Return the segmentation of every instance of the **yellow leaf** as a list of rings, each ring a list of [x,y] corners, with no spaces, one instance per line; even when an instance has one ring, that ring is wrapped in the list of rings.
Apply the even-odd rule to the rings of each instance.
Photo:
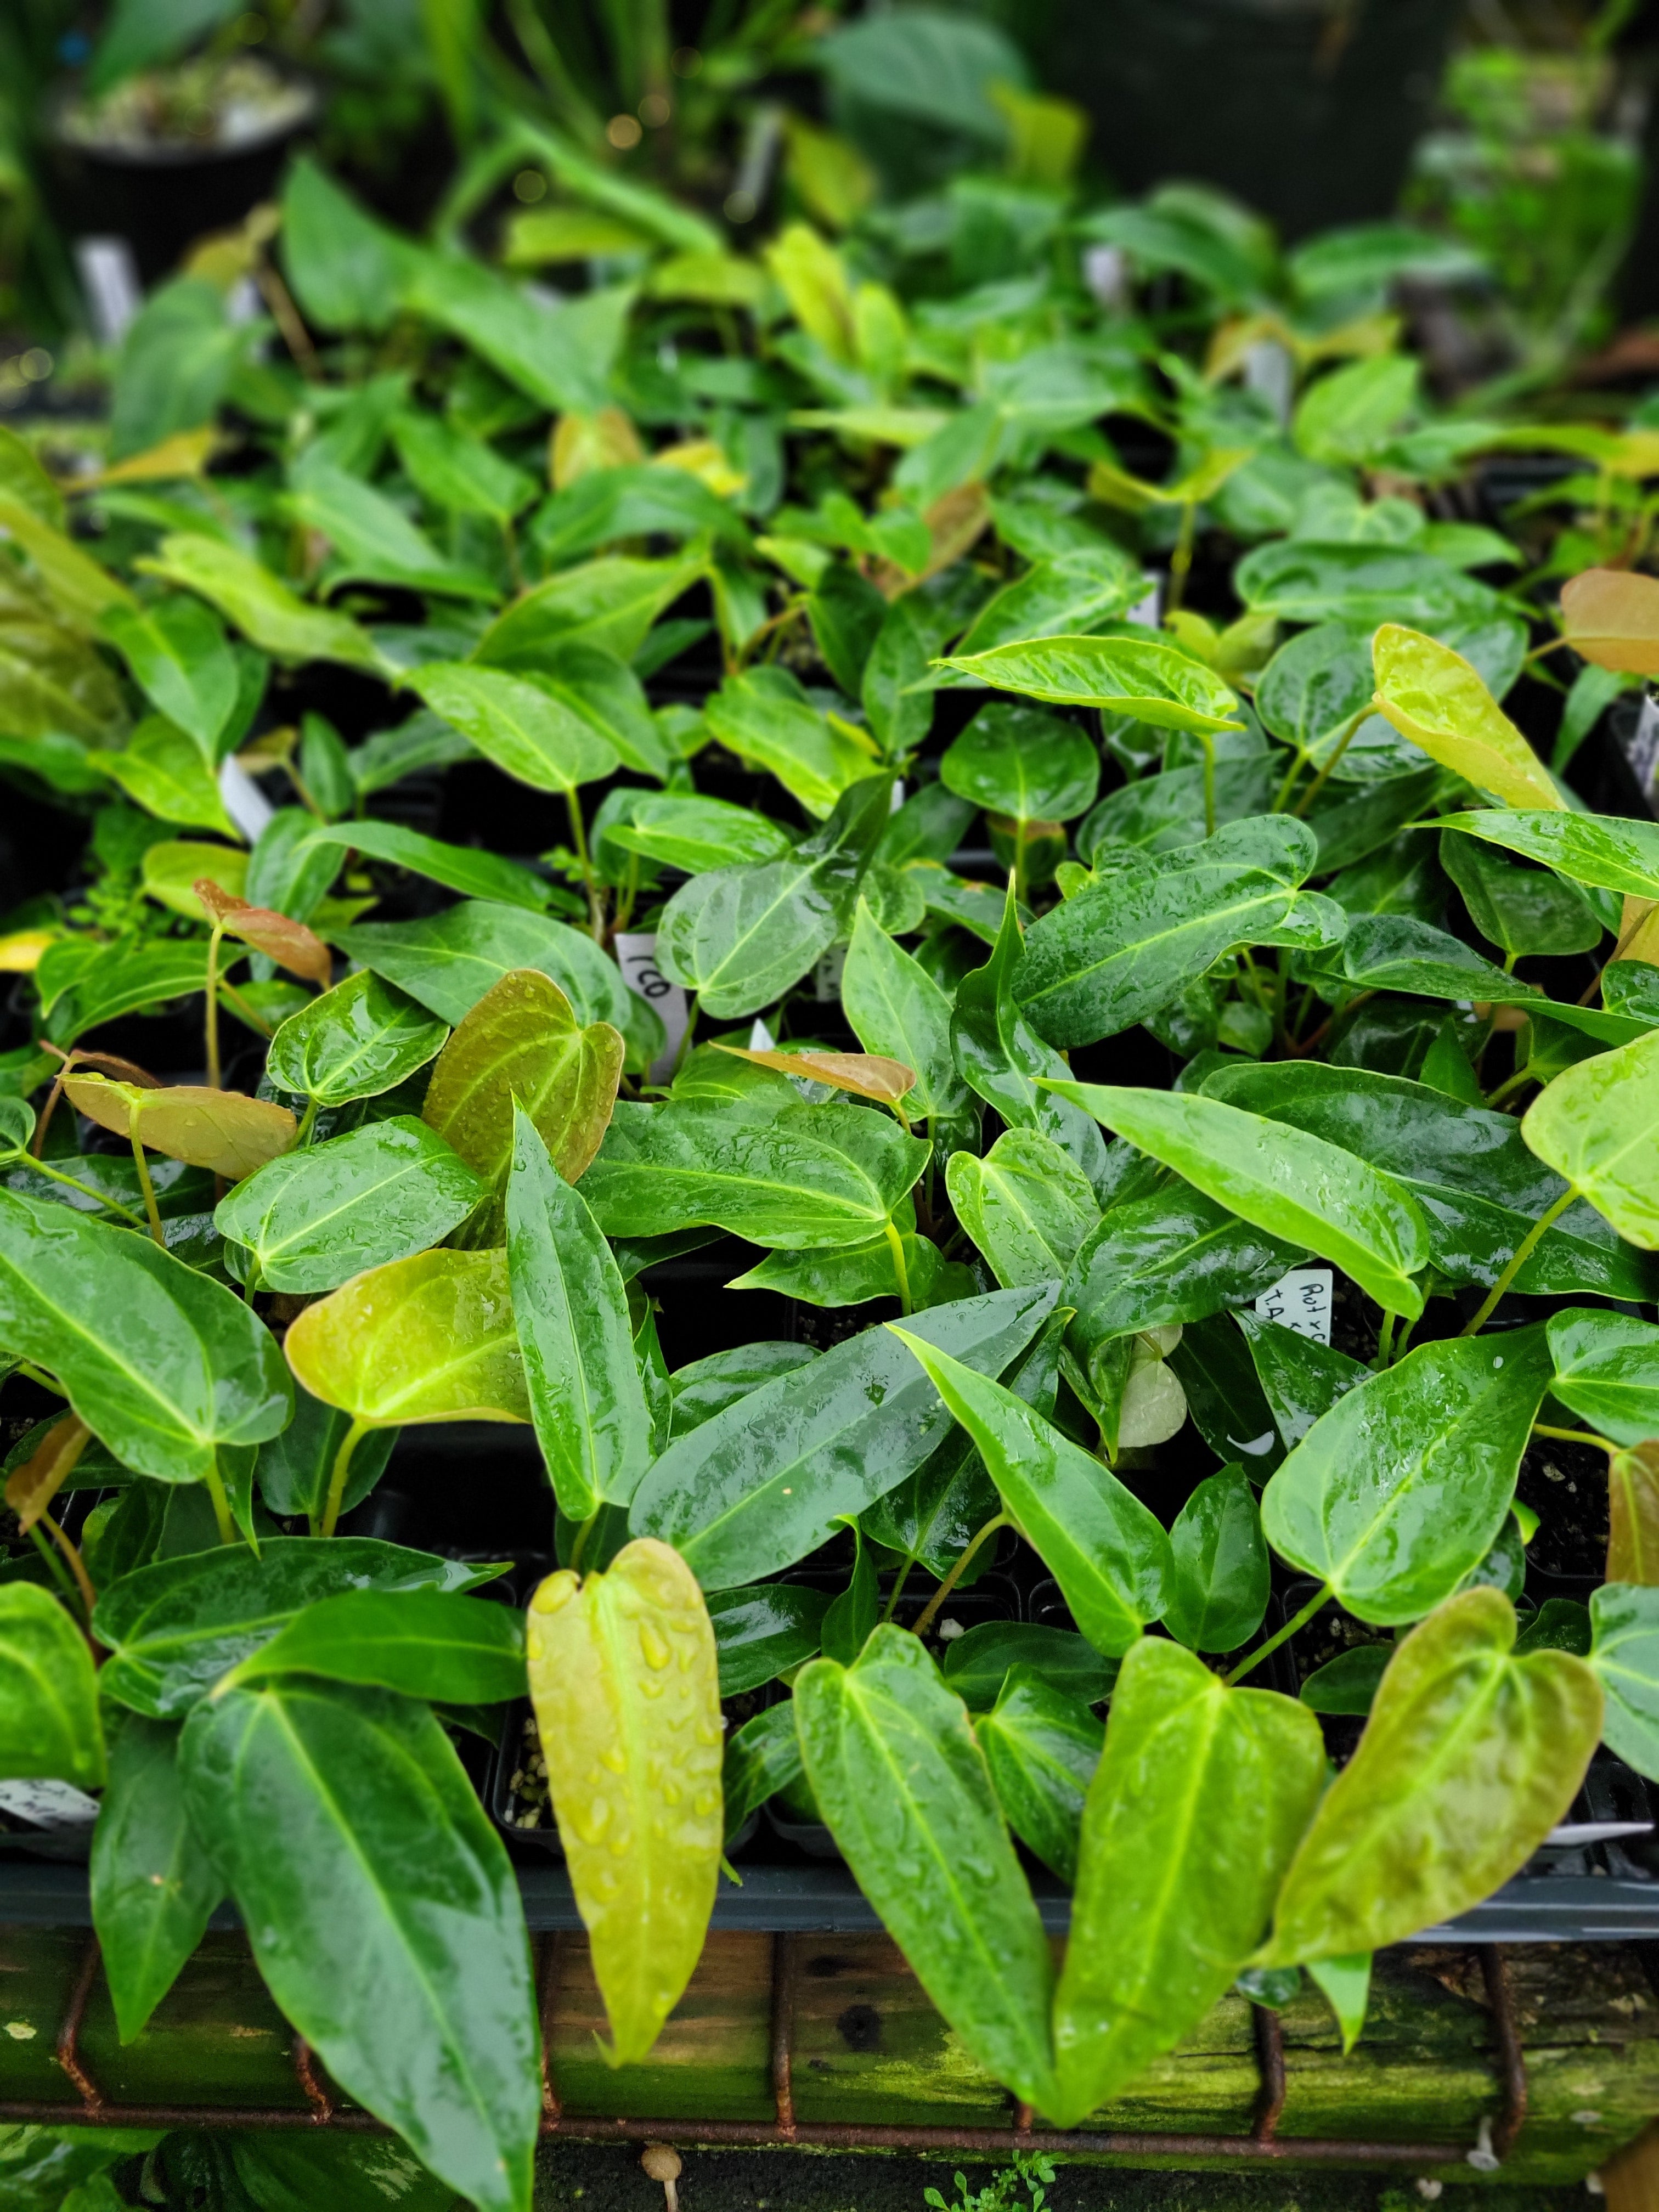
[[[989,97],[1009,123],[1009,141],[1006,161],[1006,172],[1018,182],[1053,188],[1064,187],[1071,182],[1090,132],[1090,118],[1085,109],[1063,98],[1026,92],[1005,81],[988,84]]]
[[[783,292],[798,324],[836,360],[850,365],[856,358],[856,331],[852,290],[843,258],[807,223],[794,222],[766,251],[767,264]]]
[[[702,1951],[716,1889],[722,1838],[722,1729],[714,1638],[700,1586],[680,1555],[661,1541],[645,1538],[626,1545],[606,1571],[582,1579],[566,1569],[546,1578],[532,1598],[527,1623],[527,1668],[556,1819],[613,2036],[612,2064],[641,2061],[687,1985]]]
[[[129,457],[91,476],[74,480],[64,487],[76,494],[126,483],[197,478],[204,475],[221,434],[210,427],[174,434],[143,452]]]
[[[136,1132],[145,1146],[236,1182],[292,1148],[296,1129],[295,1117],[285,1106],[235,1093],[196,1085],[146,1088],[96,1075],[75,1074],[65,1078],[63,1088],[76,1109],[101,1127],[125,1137]]]
[[[14,494],[0,490],[0,529],[27,555],[59,614],[86,629],[95,629],[99,616],[112,605],[136,607],[137,603],[132,592],[63,532],[56,529]]]
[[[327,990],[332,983],[332,957],[327,945],[310,928],[278,911],[253,905],[221,886],[213,878],[204,875],[195,881],[191,888],[210,920],[292,973]]]
[[[725,499],[745,489],[749,481],[747,474],[735,468],[720,446],[711,438],[683,441],[662,449],[652,456],[653,465],[679,470],[696,477],[718,496]]]
[[[231,847],[188,840],[166,840],[146,849],[142,866],[144,893],[163,907],[199,922],[210,918],[193,886],[198,878],[210,878],[222,890],[240,898],[244,893],[249,860],[248,853]]]
[[[708,252],[689,252],[672,256],[653,270],[646,288],[653,297],[753,309],[758,307],[765,296],[769,282],[763,270],[753,261],[736,255]]]
[[[914,1069],[898,1060],[878,1054],[857,1054],[808,1048],[793,1053],[720,1045],[720,1050],[792,1077],[817,1081],[884,1104],[894,1105],[915,1086],[916,1078]]]
[[[0,972],[16,974],[32,973],[38,964],[43,951],[63,933],[52,927],[19,930],[0,938]]]
[[[1645,675],[1659,675],[1659,579],[1631,572],[1594,568],[1569,580],[1560,593],[1564,638],[1583,659],[1613,671]]]
[[[1659,1585],[1659,1442],[1649,1442],[1616,1454],[1609,1469],[1610,1528],[1606,1565],[1607,1582],[1650,1586]]]
[[[562,489],[583,476],[598,470],[641,463],[646,456],[631,420],[620,408],[609,405],[591,415],[572,412],[560,416],[553,429],[550,449],[550,477],[555,489]]]
[[[784,125],[787,149],[786,175],[813,216],[833,230],[848,229],[874,197],[878,183],[872,169],[849,140],[813,125],[793,112],[786,117]]]
[[[1507,719],[1473,665],[1449,647],[1419,633],[1392,623],[1378,629],[1372,646],[1376,686],[1374,704],[1394,727],[1420,747],[1432,759],[1510,807],[1561,809],[1565,805],[1553,781],[1520,731]]]

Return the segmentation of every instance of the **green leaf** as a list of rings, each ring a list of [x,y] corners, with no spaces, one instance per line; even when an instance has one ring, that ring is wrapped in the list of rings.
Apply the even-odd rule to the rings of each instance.
[[[99,1717],[97,1685],[87,1643],[69,1613],[49,1591],[38,1584],[16,1582],[0,1586],[0,1773],[9,1778],[57,1778],[82,1788],[101,1788],[106,1773],[104,1741]]]
[[[505,1194],[507,1255],[514,1316],[532,1419],[561,1512],[574,1523],[587,1521],[603,1503],[627,1505],[652,1455],[651,1422],[635,1355],[626,1291],[614,1257],[586,1206],[558,1170],[531,1118],[515,1103],[512,1164]]]
[[[1218,758],[1212,782],[1201,764],[1171,768],[1122,785],[1099,803],[1079,826],[1075,840],[1079,854],[1096,865],[1113,865],[1124,857],[1121,848],[1136,848],[1153,855],[1200,844],[1206,839],[1208,804],[1212,800],[1216,823],[1224,827],[1245,817],[1267,815],[1280,775],[1274,768],[1276,755],[1264,750]]]
[[[342,825],[324,825],[313,830],[296,848],[296,859],[324,847],[349,849],[427,878],[469,898],[496,902],[539,913],[548,902],[545,882],[527,868],[489,853],[453,846],[390,821],[360,820]]]
[[[1522,1138],[1534,1154],[1570,1182],[1628,1241],[1647,1250],[1659,1249],[1659,1149],[1653,1141],[1659,1128],[1659,1030],[1630,1044],[1581,1062],[1557,1076],[1530,1107],[1522,1123]]]
[[[791,1251],[834,1249],[878,1234],[925,1169],[929,1148],[882,1113],[854,1105],[791,1106],[761,1124],[720,1106],[619,1104],[586,1179],[582,1195],[601,1229],[610,1237],[659,1235],[700,1224],[714,1224],[750,1241]]]
[[[766,1800],[799,1783],[804,1771],[793,1700],[763,1709],[729,1738],[721,1770],[725,1835],[728,1850],[742,1826]]]
[[[401,303],[471,347],[513,386],[554,412],[593,409],[605,403],[608,378],[635,293],[632,285],[598,288],[571,300],[545,306],[501,273],[466,255],[428,252],[412,257]]]
[[[290,170],[283,197],[283,257],[289,277],[308,318],[325,330],[384,329],[396,311],[398,289],[409,255],[407,241],[372,218],[309,156],[301,155]]]
[[[191,1819],[230,1887],[247,1925],[257,1965],[277,2003],[349,2097],[394,2128],[440,2178],[486,2212],[529,2212],[540,2102],[536,2010],[520,1898],[510,1864],[440,1723],[424,1706],[385,1692],[294,1677],[203,1704],[186,1727],[179,1755]],[[399,1847],[411,1832],[420,1835],[418,1852]]]
[[[309,1606],[347,1590],[466,1589],[499,1572],[366,1538],[310,1539],[275,1536],[264,1539],[258,1557],[240,1545],[161,1559],[125,1576],[101,1594],[94,1615],[94,1632],[112,1654],[100,1673],[104,1694],[155,1720],[184,1716],[231,1669],[242,1662]]]
[[[1073,1632],[1035,1625],[992,1620],[970,1628],[946,1645],[943,1665],[945,1680],[976,1712],[994,1707],[1012,1671],[1039,1680],[1078,1703],[1091,1705],[1102,1702],[1109,1694],[1118,1669],[1116,1662],[1105,1659],[1084,1638]]]
[[[1276,944],[1313,951],[1340,940],[1346,919],[1333,902],[1298,889],[1317,860],[1317,840],[1308,826],[1281,815],[1228,823],[1204,842],[1114,871],[1040,919],[1030,931],[1013,988],[1021,1009],[1042,1036],[1062,1048],[1090,1042],[1130,1027],[1167,1003],[1233,945]]]
[[[1442,864],[1462,895],[1469,916],[1484,938],[1508,953],[1564,956],[1596,947],[1603,933],[1602,923],[1575,887],[1541,870],[1521,868],[1502,860],[1479,841],[1443,833],[1438,848]]]
[[[1504,716],[1474,667],[1462,656],[1419,632],[1385,622],[1373,641],[1377,707],[1392,725],[1442,766],[1514,807],[1565,810],[1553,781],[1519,730]]]
[[[1477,810],[1442,818],[1442,831],[1455,831],[1540,862],[1575,882],[1639,898],[1659,898],[1659,823],[1581,814],[1566,811],[1546,811],[1534,807],[1515,810]]]
[[[1101,543],[1059,552],[1037,562],[1024,574],[996,592],[983,606],[957,646],[958,655],[969,658],[995,647],[1053,636],[1085,635],[1126,614],[1146,592],[1139,562],[1112,543]]]
[[[1334,466],[1366,462],[1386,447],[1391,430],[1416,411],[1420,364],[1407,354],[1386,353],[1347,363],[1321,376],[1302,396],[1292,419],[1292,438],[1298,450],[1315,461]]]
[[[722,1740],[714,1638],[702,1595],[687,1564],[665,1545],[647,1540],[627,1544],[606,1571],[581,1579],[567,1570],[547,1577],[531,1601],[527,1644],[532,1689],[558,1828],[614,2039],[605,2058],[615,2067],[643,2060],[684,1989],[701,1954],[714,1899],[722,1840],[720,1775]]]
[[[513,904],[471,898],[428,919],[398,924],[358,924],[335,935],[348,955],[401,989],[451,1025],[459,1024],[490,988],[513,970],[535,969],[556,981],[584,1025],[605,1019],[632,1038],[644,1004],[629,990],[617,968],[584,933]],[[658,1049],[661,1049],[662,1027],[652,1015]]]
[[[1346,725],[1371,708],[1374,685],[1368,630],[1346,623],[1324,623],[1294,635],[1275,653],[1258,682],[1255,702],[1262,724],[1270,733],[1322,763]]]
[[[498,1233],[506,1182],[514,1155],[515,1114],[522,1109],[550,1152],[560,1175],[570,1182],[580,1177],[599,1149],[616,1099],[624,1054],[623,1038],[610,1024],[580,1025],[559,987],[537,969],[520,969],[504,975],[463,1018],[437,1058],[422,1109],[422,1118],[473,1170],[493,1196],[489,1218],[476,1231],[475,1242],[493,1242]]]
[[[536,495],[535,478],[501,455],[482,439],[468,435],[439,416],[411,409],[393,419],[392,438],[404,467],[426,500],[452,514],[483,514],[505,526]]]
[[[513,1318],[504,1252],[437,1249],[370,1270],[305,1310],[289,1327],[284,1346],[295,1376],[314,1396],[351,1414],[355,1422],[370,1429],[412,1422],[458,1419],[526,1421],[531,1418]]]
[[[602,647],[625,662],[632,659],[659,615],[707,572],[703,557],[695,554],[684,559],[656,561],[609,556],[557,572],[509,603],[482,639],[471,656],[477,664],[524,672],[551,665],[549,657],[580,642]]]
[[[830,1601],[828,1593],[799,1584],[763,1583],[717,1594],[707,1600],[716,1641],[721,1698],[729,1698],[761,1688],[815,1655],[818,1651],[823,1619]],[[788,1734],[793,1738],[793,1719]]]
[[[972,1271],[962,1264],[945,1262],[936,1244],[909,1230],[898,1227],[899,1253],[884,1233],[855,1245],[835,1250],[802,1253],[777,1250],[728,1283],[728,1289],[770,1291],[817,1306],[841,1309],[887,1297],[907,1298],[915,1311],[975,1294],[979,1284]]]
[[[1335,1348],[1303,1336],[1298,1332],[1246,1312],[1234,1316],[1248,1342],[1255,1370],[1285,1450],[1292,1449],[1345,1393],[1368,1379],[1369,1371],[1362,1364]]]
[[[1054,2009],[1060,2094],[1056,2118],[1069,2125],[1114,2099],[1151,2062],[1196,2027],[1231,1984],[1262,1938],[1284,1873],[1325,1784],[1325,1759],[1317,1722],[1304,1708],[1272,1692],[1231,1689],[1190,1653],[1165,1639],[1142,1639],[1127,1652],[1114,1692],[1103,1753],[1087,1796],[1071,1936]]]
[[[1094,803],[1100,772],[1099,755],[1085,730],[1034,708],[999,702],[982,708],[940,757],[939,775],[946,788],[984,810],[1019,821],[1067,822],[1086,811]]]
[[[1244,1646],[1261,1626],[1268,1601],[1271,1566],[1255,1495],[1241,1466],[1234,1464],[1198,1484],[1170,1529],[1175,1572],[1164,1622],[1176,1638],[1196,1652],[1228,1653]]]
[[[1019,2097],[1048,2113],[1056,2106],[1048,2012],[1054,1978],[1047,1937],[1006,1828],[962,1702],[945,1687],[923,1648],[908,1632],[882,1626],[850,1669],[823,1659],[811,1662],[797,1680],[794,1704],[807,1781],[855,1878],[946,2021],[974,2058]]]
[[[199,600],[182,595],[167,598],[139,610],[115,605],[104,611],[102,632],[116,647],[156,711],[191,738],[207,763],[215,762],[219,740],[238,703],[241,685],[235,659],[217,622]]]
[[[1452,1598],[1395,1648],[1358,1751],[1326,1795],[1285,1877],[1265,1964],[1281,1965],[1377,1949],[1472,1908],[1520,1869],[1571,1804],[1601,1730],[1602,1699],[1595,1674],[1584,1662],[1558,1650],[1515,1657],[1516,1615],[1507,1598],[1487,1588]]]
[[[1248,608],[1291,623],[1320,623],[1334,618],[1367,629],[1406,620],[1432,626],[1488,618],[1502,605],[1496,593],[1430,555],[1412,550],[1365,543],[1341,544],[1280,538],[1256,547],[1239,562],[1234,575],[1234,590]]]
[[[766,665],[726,679],[704,708],[704,725],[711,735],[731,751],[772,773],[811,815],[822,820],[851,784],[875,772],[872,757],[834,726],[819,708],[812,705],[798,681],[783,670]]]
[[[950,1416],[905,1348],[885,1331],[872,1330],[841,1343],[804,1368],[763,1385],[671,1443],[644,1478],[631,1508],[631,1529],[672,1542],[708,1590],[734,1588],[791,1565],[829,1540],[842,1520],[860,1511],[920,1468],[950,1431]],[[1028,1291],[1004,1291],[932,1310],[912,1321],[912,1337],[999,1372],[1024,1350],[1053,1307],[1053,1285]]]
[[[108,1780],[92,1838],[90,1877],[92,1910],[121,2043],[135,2040],[200,1942],[225,1887],[190,1825],[178,1763],[179,1728],[128,1712],[113,1736]]]
[[[196,593],[213,605],[252,643],[277,659],[298,663],[319,659],[355,667],[377,678],[385,672],[380,654],[367,633],[343,614],[308,605],[253,557],[221,538],[186,532],[165,536],[156,553],[135,565]]]
[[[580,784],[610,775],[618,764],[618,753],[592,726],[534,678],[467,664],[431,662],[410,672],[408,681],[427,704],[468,738],[477,750],[516,780],[540,790],[573,793]]]
[[[149,715],[137,726],[122,750],[95,754],[94,764],[141,807],[164,821],[216,830],[228,836],[238,834],[223,805],[216,775],[193,739],[161,715]]]
[[[1394,1647],[1385,1644],[1368,1644],[1348,1649],[1308,1675],[1300,1690],[1300,1701],[1316,1713],[1364,1717],[1370,1712]]]
[[[1609,1749],[1643,1775],[1659,1779],[1659,1588],[1626,1583],[1607,1583],[1592,1593],[1589,1607],[1593,1632],[1589,1663],[1606,1697],[1602,1733]]]
[[[331,555],[322,580],[326,589],[348,581],[368,580],[401,585],[414,591],[487,601],[495,598],[495,586],[480,572],[448,562],[397,502],[331,459],[322,441],[318,441],[289,467],[291,489],[281,508],[292,523],[327,540]]]
[[[815,1347],[787,1341],[762,1340],[708,1356],[677,1370],[670,1379],[674,1395],[673,1434],[684,1435],[764,1383],[809,1364],[818,1356]]]
[[[780,860],[790,850],[791,841],[786,830],[766,817],[723,800],[676,792],[659,793],[631,791],[627,793],[627,816],[604,830],[605,842],[693,876],[717,868]]]
[[[1081,1244],[1066,1278],[1064,1301],[1076,1309],[1067,1334],[1070,1348],[1086,1363],[1096,1346],[1142,1330],[1195,1322],[1243,1304],[1273,1285],[1303,1255],[1303,1247],[1266,1236],[1197,1191],[1177,1183],[1147,1198],[1113,1206]]]
[[[1373,1954],[1362,1952],[1348,1957],[1309,1961],[1309,1974],[1328,2000],[1338,2024],[1344,2057],[1351,2052],[1362,2033],[1368,2007]]]
[[[168,1483],[204,1480],[222,1449],[258,1443],[286,1425],[293,1397],[276,1341],[251,1309],[225,1288],[158,1249],[149,1238],[85,1219],[67,1207],[0,1188],[0,1341],[13,1356],[32,1359],[58,1378],[73,1408],[125,1467]]]
[[[1041,1860],[1068,1884],[1074,1884],[1085,1797],[1101,1754],[1104,1728],[1079,1700],[1055,1690],[1039,1674],[1018,1667],[1009,1670],[994,1709],[975,1723],[975,1731],[1000,1804],[1012,1829]]]
[[[1549,1388],[1552,1395],[1614,1443],[1634,1447],[1659,1436],[1659,1328],[1633,1316],[1605,1310],[1579,1310],[1553,1314],[1547,1326],[1547,1338],[1554,1370]]]
[[[1053,1426],[1012,1391],[967,1367],[911,1331],[889,1324],[890,1333],[910,1349],[951,1413],[973,1437],[1011,1518],[1052,1571],[1079,1630],[1107,1656],[1119,1656],[1132,1645],[1146,1625],[1160,1618],[1169,1600],[1172,1571],[1170,1540],[1154,1516],[1110,1471]]]
[[[1126,637],[1065,636],[1005,645],[970,655],[947,656],[933,663],[994,687],[1057,702],[1090,705],[1164,727],[1206,732],[1239,726],[1240,707],[1235,693],[1218,676],[1170,644]]]
[[[958,1221],[988,1262],[1000,1284],[1009,1288],[1048,1280],[1065,1280],[1079,1249],[1101,1218],[1098,1203],[1086,1177],[1057,1145],[1037,1131],[1006,1129],[982,1160],[964,1151],[951,1154],[946,1167],[946,1187]]]
[[[643,463],[592,469],[554,494],[538,510],[532,523],[533,541],[547,566],[560,567],[617,540],[659,536],[684,540],[707,533],[744,545],[748,536],[735,509],[696,477],[679,468]],[[532,215],[518,221],[533,223],[538,218]]]
[[[295,1384],[294,1419],[279,1435],[259,1446],[253,1476],[266,1508],[277,1517],[307,1516],[315,1529],[325,1514],[330,1480],[338,1451],[352,1423],[348,1414],[314,1398],[302,1386]],[[340,1510],[346,1512],[368,1495],[380,1479],[398,1437],[397,1429],[388,1428],[359,1438],[353,1450]]]
[[[1504,1525],[1522,1453],[1551,1372],[1541,1329],[1484,1338],[1446,1340],[1418,1346],[1398,1364],[1349,1390],[1313,1426],[1271,1479],[1261,1499],[1264,1533],[1276,1553],[1330,1587],[1346,1609],[1376,1626],[1395,1626],[1419,1619],[1446,1598],[1485,1557]]]
[[[386,1093],[432,1060],[446,1042],[447,1024],[428,1015],[416,1002],[365,969],[317,997],[280,1024],[267,1050],[266,1073],[275,1087],[328,1108]]]
[[[1273,1236],[1330,1258],[1389,1311],[1413,1318],[1423,1311],[1423,1291],[1413,1279],[1428,1261],[1428,1233],[1418,1205],[1397,1182],[1323,1140],[1200,1095],[1056,1083],[1054,1087],[1220,1204]]]
[[[253,2132],[228,2139],[228,2148],[236,2179],[261,2212],[311,2212],[325,2204],[331,2212],[451,2212],[452,2199],[445,2184],[427,2170],[396,2136],[373,2136],[341,2130],[308,2134],[294,2130]]]
[[[455,1231],[486,1196],[487,1186],[445,1140],[413,1117],[404,1115],[377,1121],[318,1146],[282,1156],[246,1179],[221,1202],[213,1218],[220,1233],[248,1249],[262,1285],[274,1291],[303,1294],[331,1291],[356,1273],[423,1251]]]
[[[917,1079],[906,1106],[913,1119],[958,1119],[968,1105],[968,1096],[951,1050],[951,1000],[932,975],[881,928],[866,902],[860,899],[842,981],[842,1001],[846,1018],[866,1051],[895,1059],[913,1069]]]
[[[295,1674],[376,1686],[416,1698],[453,1705],[500,1704],[526,1693],[524,1619],[510,1606],[427,1586],[398,1591],[358,1588],[319,1599],[307,1607],[226,1676],[213,1695],[254,1682]]]

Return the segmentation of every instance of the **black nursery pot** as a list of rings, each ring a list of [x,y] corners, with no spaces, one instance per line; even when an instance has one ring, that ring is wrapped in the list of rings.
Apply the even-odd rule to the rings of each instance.
[[[1393,212],[1414,142],[1425,128],[1460,7],[1458,0],[1050,0],[1042,73],[1092,113],[1095,154],[1127,194],[1136,195],[1168,179],[1195,179],[1220,187],[1260,210],[1292,239],[1324,227],[1382,217]]]

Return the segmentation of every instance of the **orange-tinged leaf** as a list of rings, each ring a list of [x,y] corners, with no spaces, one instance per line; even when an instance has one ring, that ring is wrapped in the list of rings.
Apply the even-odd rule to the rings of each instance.
[[[332,982],[332,958],[328,946],[306,926],[276,910],[258,907],[228,892],[210,878],[202,877],[191,886],[209,916],[223,929],[292,972],[327,989]]]
[[[292,1148],[297,1125],[290,1109],[270,1102],[199,1085],[146,1088],[97,1075],[66,1076],[63,1087],[76,1108],[106,1129],[125,1137],[136,1132],[144,1146],[236,1182]]]
[[[14,1469],[5,1483],[5,1504],[19,1516],[21,1530],[26,1534],[38,1522],[58,1490],[73,1470],[91,1437],[91,1431],[77,1415],[70,1413],[52,1424],[28,1458]]]
[[[1564,637],[1584,659],[1613,671],[1646,675],[1659,675],[1659,578],[1620,570],[1592,568],[1569,580],[1561,592]]]
[[[902,1061],[882,1055],[808,1048],[793,1053],[721,1045],[718,1049],[789,1076],[817,1081],[884,1104],[894,1105],[915,1086],[915,1072]]]
[[[1624,1449],[1613,1458],[1609,1471],[1610,1523],[1606,1574],[1607,1583],[1659,1586],[1659,1440]]]

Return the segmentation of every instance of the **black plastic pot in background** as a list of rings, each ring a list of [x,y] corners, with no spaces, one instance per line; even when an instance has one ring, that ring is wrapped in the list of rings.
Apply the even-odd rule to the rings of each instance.
[[[1127,194],[1137,195],[1169,179],[1199,179],[1226,190],[1268,216],[1288,238],[1392,213],[1414,143],[1426,125],[1460,8],[1459,0],[1049,0],[1048,33],[1040,47],[1045,80],[1087,107],[1094,118],[1093,154]]]

